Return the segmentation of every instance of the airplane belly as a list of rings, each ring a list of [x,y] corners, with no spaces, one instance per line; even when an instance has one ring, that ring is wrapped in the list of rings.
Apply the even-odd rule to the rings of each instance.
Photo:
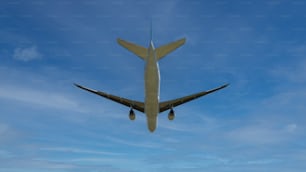
[[[146,89],[145,108],[145,113],[147,117],[147,119],[148,129],[152,132],[156,129],[157,123],[157,117],[159,112],[159,108],[158,91],[160,90],[156,89],[156,85],[155,81],[149,80],[146,85]],[[152,79],[154,80],[153,77]]]
[[[148,74],[145,81],[145,93],[146,97],[145,98],[145,113],[150,116],[153,115],[153,116],[157,116],[159,109],[159,77],[155,75],[152,75]]]
[[[145,113],[147,117],[147,121],[149,130],[152,132],[154,131],[157,125],[157,116],[159,112],[159,71],[158,66],[156,62],[152,63],[148,62],[145,73]]]

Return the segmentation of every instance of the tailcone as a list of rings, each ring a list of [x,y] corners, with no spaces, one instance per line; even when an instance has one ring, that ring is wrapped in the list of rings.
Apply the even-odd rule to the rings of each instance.
[[[156,130],[157,124],[157,118],[156,117],[154,118],[149,118],[147,119],[148,121],[147,120],[148,124],[148,130],[152,133]]]

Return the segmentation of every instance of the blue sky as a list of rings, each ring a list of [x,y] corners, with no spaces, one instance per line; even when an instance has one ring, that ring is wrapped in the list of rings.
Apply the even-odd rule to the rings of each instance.
[[[1,0],[0,8],[0,172],[76,172],[80,171],[97,172],[103,171],[114,172],[162,171],[173,172],[187,171],[194,172],[206,171],[223,172],[282,172],[303,171],[306,167],[306,127],[305,105],[306,99],[306,40],[306,3],[300,0],[208,1],[184,1],[180,0],[154,1],[119,0],[109,1],[102,0],[76,1],[71,0],[55,1],[42,0],[32,1],[17,0],[13,1]],[[153,39],[156,47],[184,37],[188,40],[185,45],[160,61],[161,79],[161,100],[166,100],[213,88],[226,83],[231,83],[230,87],[179,107],[175,108],[176,117],[175,121],[168,121],[167,112],[160,114],[158,129],[153,133],[148,132],[144,115],[137,112],[136,121],[129,121],[127,108],[76,88],[72,84],[76,82],[89,87],[132,99],[143,100],[144,96],[143,76],[144,62],[118,45],[115,40],[119,37],[146,47],[149,43],[151,18],[153,22]]]

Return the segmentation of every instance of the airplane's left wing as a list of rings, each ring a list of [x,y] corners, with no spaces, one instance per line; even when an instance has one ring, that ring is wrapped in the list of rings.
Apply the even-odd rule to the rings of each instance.
[[[77,87],[90,92],[98,95],[108,99],[114,101],[118,103],[132,108],[137,110],[141,112],[144,112],[144,103],[142,102],[132,100],[120,97],[114,95],[108,94],[104,92],[99,91],[84,87],[80,85],[76,84],[73,85],[77,86]]]
[[[214,92],[224,88],[228,86],[230,84],[226,84],[224,85],[219,87],[208,91],[205,91],[194,94],[180,98],[163,102],[162,101],[159,105],[159,111],[162,112],[172,108],[180,105],[190,101],[198,98],[203,96]]]

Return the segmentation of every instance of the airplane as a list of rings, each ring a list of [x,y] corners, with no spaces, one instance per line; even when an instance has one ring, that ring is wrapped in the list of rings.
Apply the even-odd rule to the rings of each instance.
[[[230,84],[226,84],[216,88],[206,91],[200,92],[183,97],[171,100],[161,102],[159,101],[160,85],[160,74],[158,62],[161,59],[171,52],[178,48],[184,44],[186,39],[184,38],[162,46],[155,48],[151,37],[151,39],[148,48],[123,40],[119,38],[117,40],[118,44],[125,48],[146,62],[144,74],[145,94],[145,98],[144,102],[137,101],[117,96],[100,91],[88,88],[75,83],[74,85],[79,88],[113,101],[126,106],[130,108],[129,115],[129,120],[135,120],[136,116],[133,110],[136,110],[145,114],[147,119],[147,124],[149,132],[154,132],[157,126],[157,118],[159,113],[169,110],[168,117],[169,120],[173,120],[175,118],[175,114],[173,108],[180,105],[198,98],[209,94],[222,89],[228,86]]]

